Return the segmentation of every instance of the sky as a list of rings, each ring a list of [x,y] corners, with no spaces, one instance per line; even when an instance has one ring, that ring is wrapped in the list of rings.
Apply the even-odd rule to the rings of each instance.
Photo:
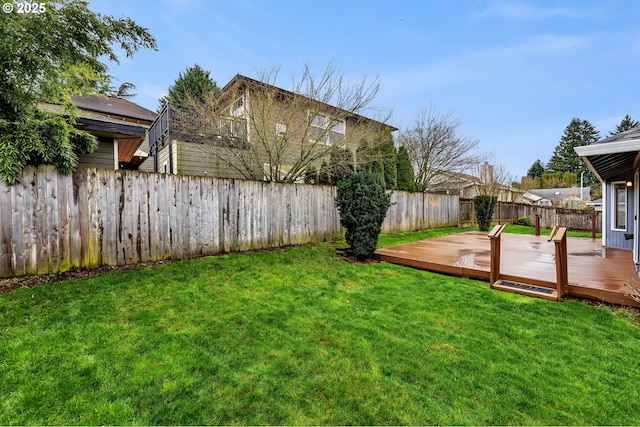
[[[381,87],[369,116],[391,111],[390,124],[401,129],[411,126],[421,110],[432,108],[441,113],[452,113],[452,119],[460,120],[459,135],[479,140],[479,151],[490,154],[516,177],[524,175],[537,158],[547,163],[573,117],[590,121],[604,139],[627,114],[640,121],[638,94],[640,66],[640,2],[636,0],[525,1],[441,0],[326,0],[319,2],[300,0],[89,0],[89,9],[102,14],[131,18],[157,38],[158,51],[138,51],[132,58],[120,57],[120,65],[109,63],[109,74],[114,77],[114,87],[126,81],[136,85],[134,102],[155,111],[159,100],[184,69],[198,63],[222,87],[238,73],[255,79],[261,71],[279,69],[278,86],[289,90],[292,76],[300,76],[306,63],[319,72],[332,63],[351,81],[380,79]]]

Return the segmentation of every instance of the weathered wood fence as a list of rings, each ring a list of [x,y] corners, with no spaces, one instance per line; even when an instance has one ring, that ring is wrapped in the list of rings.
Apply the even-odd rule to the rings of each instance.
[[[21,184],[10,187],[0,184],[0,277],[7,277],[129,264],[167,259],[180,259],[197,256],[299,244],[326,240],[343,235],[335,202],[335,187],[287,184],[99,169],[80,169],[70,176],[59,175],[51,165],[37,168],[29,167],[23,171]],[[383,232],[410,231],[458,224],[458,196],[451,196],[394,192],[392,206],[383,225]]]
[[[567,209],[555,207],[544,207],[508,202],[499,202],[493,216],[493,221],[499,224],[510,223],[521,217],[529,216],[533,223],[535,216],[540,214],[541,220],[541,227],[546,228],[551,228],[555,226],[562,226],[572,230],[592,231],[592,217],[596,214],[596,232],[601,232],[602,223],[601,218],[602,213],[591,210],[585,210]],[[476,225],[474,212],[473,199],[460,199],[460,205],[459,216],[461,225]]]

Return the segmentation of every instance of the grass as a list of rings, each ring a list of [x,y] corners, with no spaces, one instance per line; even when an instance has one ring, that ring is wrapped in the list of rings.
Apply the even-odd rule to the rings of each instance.
[[[522,234],[526,234],[535,235],[535,227],[515,225],[510,224],[505,227],[504,233]],[[567,237],[593,238],[591,231],[567,231]],[[547,229],[541,228],[539,233],[546,236],[550,235],[551,229]],[[601,238],[601,233],[596,233],[596,238]]]
[[[16,290],[0,297],[0,425],[197,424],[253,425],[276,424],[299,425],[469,424],[480,425],[640,424],[639,362],[640,329],[604,310],[575,302],[561,304],[490,290],[486,283],[429,273],[384,263],[350,264],[335,252],[345,242],[333,242],[269,252],[211,257],[107,274],[98,277]],[[452,229],[381,237],[381,244],[414,240],[456,230]]]

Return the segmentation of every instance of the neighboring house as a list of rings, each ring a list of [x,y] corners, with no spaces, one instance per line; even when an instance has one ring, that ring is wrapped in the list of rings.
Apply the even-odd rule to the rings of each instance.
[[[602,244],[607,247],[632,250],[636,268],[640,264],[639,257],[640,240],[637,232],[638,228],[639,195],[638,186],[638,173],[640,165],[640,127],[601,140],[594,144],[575,148],[576,153],[581,157],[588,167],[602,183]]]
[[[602,212],[603,209],[602,204],[602,198],[598,198],[590,201],[586,204],[593,207],[595,211],[600,212]]]
[[[431,192],[451,194],[457,194],[461,198],[470,199],[482,194],[495,194],[500,202],[513,202],[522,192],[509,186],[498,183],[493,181],[493,166],[484,164],[479,167],[481,177],[477,177],[469,174],[445,171],[440,171],[432,180],[428,189]]]
[[[220,92],[206,110],[171,104],[167,104],[150,127],[149,134],[150,149],[155,171],[164,173],[194,175],[205,175],[228,178],[268,179],[278,174],[282,176],[291,170],[292,165],[300,163],[300,158],[307,149],[303,144],[330,146],[336,144],[343,145],[355,154],[357,144],[363,138],[370,139],[382,130],[396,131],[395,127],[356,114],[352,114],[325,103],[237,74]],[[270,140],[275,142],[270,146],[263,141]],[[312,163],[315,168],[319,167],[316,161]],[[275,175],[271,168],[277,168]]]
[[[140,165],[148,158],[148,148],[147,131],[157,114],[130,101],[114,96],[97,95],[93,96],[72,96],[72,101],[78,109],[78,116],[76,120],[76,127],[98,137],[98,147],[94,152],[79,158],[79,167],[92,167],[114,169],[146,169]],[[46,109],[60,111],[59,106],[45,105]],[[145,170],[152,171],[152,165]]]
[[[519,201],[530,204],[544,207],[549,206],[577,209],[584,209],[590,199],[590,187],[581,188],[577,187],[570,188],[533,189],[528,190],[524,193]]]

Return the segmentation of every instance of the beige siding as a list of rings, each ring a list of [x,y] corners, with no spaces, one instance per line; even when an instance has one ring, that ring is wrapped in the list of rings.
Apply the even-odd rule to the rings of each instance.
[[[97,148],[93,153],[79,157],[78,167],[89,167],[113,169],[115,164],[114,149],[114,144],[113,140],[107,141],[100,139]]]
[[[154,172],[154,158],[150,156],[139,166],[138,170],[145,172]],[[139,149],[143,151],[149,155],[150,153],[149,141],[148,140],[148,134],[147,136],[139,148]]]

